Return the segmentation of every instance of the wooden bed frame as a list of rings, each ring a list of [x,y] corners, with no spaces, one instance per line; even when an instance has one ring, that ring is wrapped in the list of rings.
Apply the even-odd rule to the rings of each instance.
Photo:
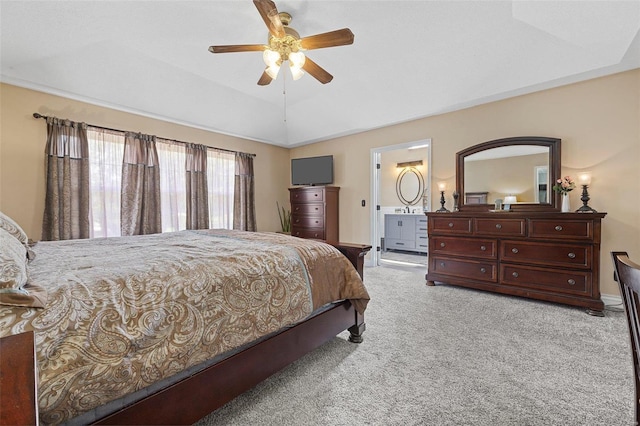
[[[98,420],[95,424],[107,425],[122,424],[132,425],[137,424],[192,424],[314,349],[320,346],[346,329],[350,332],[349,340],[356,343],[362,342],[362,334],[365,329],[364,317],[357,313],[349,301],[343,301],[330,309],[295,326],[287,329],[195,374]],[[0,425],[33,424],[37,423],[37,393],[34,370],[33,331],[0,339],[0,345],[3,355],[0,360],[0,387],[2,406],[0,413]],[[364,257],[372,246],[346,243],[331,243],[347,257],[363,278]],[[1,389],[12,389],[10,395],[15,396],[15,404],[7,399],[7,393]],[[15,363],[23,364],[19,369]]]

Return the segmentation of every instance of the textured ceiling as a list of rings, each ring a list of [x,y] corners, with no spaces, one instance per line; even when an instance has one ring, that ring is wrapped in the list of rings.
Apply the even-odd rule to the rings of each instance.
[[[170,121],[281,146],[297,146],[380,127],[586,79],[640,67],[640,1],[355,1],[275,1],[279,11],[288,11],[293,17],[291,25],[302,37],[347,27],[356,35],[354,45],[309,51],[308,56],[335,76],[332,82],[324,86],[308,75],[294,82],[284,67],[277,79],[264,88],[256,84],[264,68],[260,52],[212,54],[207,51],[209,45],[266,43],[267,30],[252,1],[0,1],[0,77],[3,82]]]

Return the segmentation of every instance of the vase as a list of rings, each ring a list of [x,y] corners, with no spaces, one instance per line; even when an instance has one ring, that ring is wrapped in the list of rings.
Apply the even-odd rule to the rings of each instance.
[[[562,198],[561,211],[564,212],[569,212],[571,211],[569,194],[568,193],[564,193],[562,194]]]

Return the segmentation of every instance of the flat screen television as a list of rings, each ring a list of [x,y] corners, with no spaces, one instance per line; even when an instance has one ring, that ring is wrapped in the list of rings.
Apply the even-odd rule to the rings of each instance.
[[[322,156],[291,159],[291,177],[292,185],[324,185],[333,183],[333,155]]]

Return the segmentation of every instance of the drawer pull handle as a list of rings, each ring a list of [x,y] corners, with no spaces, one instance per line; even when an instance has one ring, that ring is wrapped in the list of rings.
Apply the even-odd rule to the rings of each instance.
[[[295,210],[298,211],[299,211],[299,207],[296,207]]]
[[[486,246],[482,245],[480,248],[481,251],[486,251]]]
[[[443,262],[441,262],[440,265],[441,267],[445,267],[445,263]]]
[[[520,251],[518,249],[514,247],[514,248],[511,249],[512,253],[516,254]]]
[[[502,227],[502,225],[501,224],[497,224],[494,226],[498,229],[501,229]]]
[[[481,273],[486,273],[486,268],[482,267],[480,270]]]
[[[568,254],[568,256],[570,259],[574,259],[576,258],[576,254],[571,252],[571,253]]]
[[[441,241],[440,246],[444,248],[446,245],[443,241],[442,243]]]
[[[557,225],[555,228],[556,231],[562,231],[563,229],[564,228],[560,225]]]
[[[512,275],[515,279],[516,278],[519,276],[518,272],[513,272]]]
[[[451,228],[455,227],[453,226],[455,225],[451,222],[447,225]]]
[[[298,219],[296,219],[296,223],[299,223],[301,221]]]
[[[318,194],[314,194],[315,197],[318,197]]]
[[[404,245],[404,243],[400,242],[396,242],[396,245]]]
[[[569,285],[575,285],[576,283],[577,282],[573,279],[570,279],[567,281]]]

